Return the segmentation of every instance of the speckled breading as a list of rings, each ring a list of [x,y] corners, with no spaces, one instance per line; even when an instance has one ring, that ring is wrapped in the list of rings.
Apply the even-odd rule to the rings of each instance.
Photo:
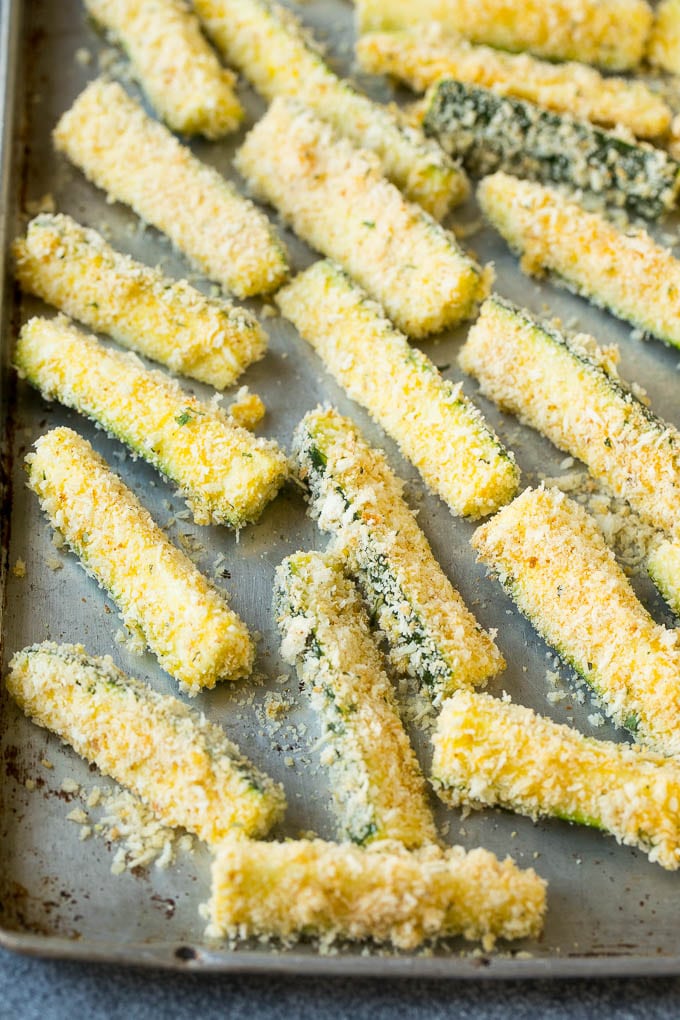
[[[648,40],[647,57],[650,63],[674,74],[680,74],[680,0],[661,0],[656,9],[651,33]]]
[[[588,211],[556,190],[500,173],[484,179],[479,185],[477,197],[486,219],[501,233],[512,249],[521,256],[521,267],[527,274],[539,276],[548,271],[569,288],[670,345],[680,346],[680,263],[670,251],[658,245],[647,232],[635,229],[622,230],[598,213]]]
[[[236,424],[248,429],[254,429],[266,415],[266,406],[260,397],[255,393],[250,392],[247,386],[242,386],[228,407],[228,415]]]
[[[411,849],[437,841],[437,833],[420,768],[398,713],[391,684],[383,668],[380,654],[370,634],[368,619],[357,589],[343,574],[341,561],[318,553],[297,553],[286,558],[277,569],[274,587],[274,612],[282,637],[281,652],[284,660],[295,666],[315,709],[320,713],[326,742],[321,761],[330,768],[332,796],[339,818],[339,838],[364,846],[384,839],[395,839]]]
[[[400,29],[435,21],[477,43],[486,43],[501,50],[530,52],[555,60],[577,60],[598,65],[611,70],[626,70],[636,67],[641,61],[652,20],[652,10],[644,0],[494,0],[356,0],[359,28],[361,32]]]
[[[264,836],[283,815],[286,801],[281,787],[247,761],[222,730],[176,698],[159,694],[146,684],[121,672],[108,657],[89,656],[81,645],[59,645],[47,641],[16,653],[10,663],[5,685],[20,707],[35,723],[54,732],[99,769],[137,794],[165,825],[183,827],[214,847],[235,831],[250,836]]]
[[[420,204],[440,220],[452,206],[466,199],[469,188],[464,172],[434,143],[400,117],[397,111],[373,102],[331,71],[308,35],[289,11],[268,0],[194,0],[194,6],[209,34],[228,62],[237,67],[269,101],[279,95],[296,96],[356,145],[377,153],[384,175],[404,191],[408,198]]]
[[[104,348],[95,338],[82,333],[61,316],[55,319],[34,318],[22,327],[14,356],[17,371],[48,399],[55,399],[91,418],[180,487],[197,524],[220,523],[238,528],[256,519],[278,491],[289,472],[286,457],[274,442],[256,438],[235,424],[222,411],[184,392],[173,379],[159,372],[146,370],[135,355]]]
[[[427,133],[436,136],[446,151],[461,159],[468,170],[477,176],[504,170],[517,176],[581,189],[601,204],[624,208],[632,214],[656,220],[675,206],[680,186],[680,164],[663,150],[642,142],[631,141],[565,113],[556,113],[516,98],[499,95],[492,90],[444,78],[431,87],[424,102],[423,125]]]
[[[318,409],[305,415],[294,433],[293,447],[302,478],[310,489],[310,512],[333,537],[332,547],[344,557],[363,592],[372,620],[387,639],[392,663],[398,671],[415,677],[436,703],[458,686],[482,684],[506,665],[491,636],[482,629],[436,561],[427,540],[402,495],[403,484],[391,470],[383,453],[368,446],[353,422],[331,409]]]
[[[680,541],[661,540],[652,548],[647,561],[647,568],[651,578],[676,615],[680,615]]]
[[[208,277],[241,297],[274,291],[288,275],[287,251],[266,217],[214,168],[201,162],[162,125],[156,122],[116,83],[98,79],[89,84],[58,123],[53,134],[54,144],[94,183],[108,193],[109,198],[129,204],[138,215],[164,233]],[[158,174],[162,167],[162,187]]]
[[[411,336],[422,337],[473,315],[478,301],[488,292],[488,274],[459,249],[453,236],[418,206],[407,202],[396,187],[382,176],[375,155],[355,148],[296,100],[278,97],[247,137],[234,162],[257,196],[275,206],[305,242],[338,262],[385,307],[391,318]]]
[[[517,414],[523,422],[539,430],[561,449],[582,460],[595,478],[605,483],[615,494],[626,499],[639,515],[655,527],[674,534],[680,521],[680,432],[654,415],[620,380],[613,362],[615,351],[599,349],[591,337],[581,335],[570,338],[495,295],[484,304],[479,318],[470,331],[460,355],[462,368],[477,378],[483,392],[502,407]]]
[[[392,944],[401,949],[415,949],[425,941],[459,934],[471,941],[481,940],[485,949],[491,949],[498,938],[511,939],[535,936],[541,931],[545,909],[546,883],[531,869],[520,870],[509,857],[502,862],[482,848],[466,852],[459,846],[442,853],[434,847],[411,853],[389,842],[363,850],[353,846],[306,840],[271,843],[229,838],[218,848],[212,867],[212,894],[208,906],[211,936],[248,937],[273,937],[289,941],[303,936],[318,935],[327,943],[339,939],[366,940]]]
[[[461,690],[445,702],[434,733],[433,782],[443,800],[455,807],[500,807],[531,817],[552,816],[612,833],[620,844],[639,847],[655,862],[672,871],[680,867],[680,768],[675,762],[633,746],[588,738],[566,725],[560,725],[524,707]]]
[[[641,743],[662,754],[680,754],[680,651],[678,633],[656,624],[637,598],[594,521],[581,506],[554,489],[528,490],[476,531],[471,541],[481,560],[497,575],[510,596],[543,637],[591,685],[614,722],[629,729]]]
[[[216,140],[237,129],[243,117],[243,110],[234,90],[236,80],[233,73],[222,67],[216,55],[202,34],[197,19],[184,0],[84,0],[86,11],[124,47],[131,61],[134,72],[155,110],[174,131],[187,134],[200,134]]]
[[[424,91],[443,76],[491,88],[498,94],[511,95],[572,116],[608,126],[623,125],[639,137],[653,138],[666,134],[670,128],[673,113],[665,101],[641,82],[603,76],[592,67],[579,63],[557,64],[540,60],[526,53],[512,54],[482,45],[475,45],[455,34],[444,31],[435,23],[397,32],[372,33],[357,39],[356,54],[362,70],[375,74],[388,74],[406,83],[416,91]]]
[[[507,452],[474,405],[465,396],[460,385],[443,379],[432,361],[418,349],[410,346],[405,336],[394,329],[378,307],[334,264],[323,260],[299,275],[275,297],[282,311],[319,354],[330,371],[351,397],[361,403],[398,443],[403,454],[417,467],[428,486],[445,501],[454,514],[476,518],[491,513],[514,496],[520,475],[513,456]]]
[[[87,572],[109,593],[120,609],[125,626],[142,637],[161,665],[192,696],[204,688],[213,688],[218,681],[239,679],[251,673],[255,649],[245,625],[181,550],[174,546],[130,490],[81,436],[67,428],[57,428],[42,436],[26,459],[29,486],[36,494],[47,517],[81,561]]]
[[[167,366],[172,370],[222,389],[232,384],[249,365],[263,356],[267,345],[266,334],[252,314],[224,299],[207,297],[184,281],[175,281],[111,248],[97,231],[83,227],[68,216],[43,214],[30,222],[26,236],[13,242],[17,276],[22,287],[99,332],[107,333],[120,343]]]

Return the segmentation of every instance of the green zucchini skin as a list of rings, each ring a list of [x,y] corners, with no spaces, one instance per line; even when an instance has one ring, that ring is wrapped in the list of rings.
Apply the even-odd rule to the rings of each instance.
[[[645,143],[631,142],[565,114],[557,114],[521,100],[496,94],[492,90],[450,79],[442,79],[430,89],[426,98],[423,126],[426,134],[436,137],[447,152],[460,160],[470,173],[480,176],[502,170],[516,176],[549,183],[562,184],[588,192],[607,205],[623,208],[629,213],[656,220],[674,207],[680,185],[680,164],[663,151]]]

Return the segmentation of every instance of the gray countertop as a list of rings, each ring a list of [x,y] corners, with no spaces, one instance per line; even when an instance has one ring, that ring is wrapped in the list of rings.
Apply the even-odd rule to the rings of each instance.
[[[189,1017],[273,1020],[304,1015],[315,1018],[388,1020],[406,1016],[410,1019],[447,1017],[526,1020],[570,1020],[574,1018],[620,1017],[626,1020],[649,1020],[676,1015],[680,979],[636,980],[471,983],[337,979],[307,979],[260,975],[232,975],[182,974],[26,958],[0,950],[0,1020],[57,1020],[61,1018],[152,1020]]]

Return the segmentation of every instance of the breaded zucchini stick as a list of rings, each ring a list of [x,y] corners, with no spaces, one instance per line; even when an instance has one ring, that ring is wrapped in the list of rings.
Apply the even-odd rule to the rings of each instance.
[[[47,641],[17,652],[11,660],[5,685],[21,709],[38,725],[51,730],[74,748],[77,753],[138,795],[166,826],[183,827],[214,847],[232,832],[250,836],[264,836],[284,813],[285,799],[282,788],[244,758],[222,729],[172,696],[161,695],[146,684],[121,672],[108,657],[89,656],[81,645],[59,645]]]
[[[501,862],[491,853],[480,848],[466,853],[460,846],[443,853],[434,847],[412,854],[391,842],[365,850],[353,846],[306,840],[273,843],[228,838],[218,849],[212,865],[212,894],[208,906],[210,935],[233,937],[265,936],[289,940],[316,934],[328,942],[339,938],[389,943],[401,949],[414,949],[426,941],[459,934],[471,941],[481,940],[487,951],[500,939],[535,937],[541,930],[545,908],[546,884],[532,869],[520,870],[509,857]]]
[[[185,254],[202,273],[242,298],[275,290],[288,274],[286,249],[265,216],[212,167],[201,162],[162,125],[149,118],[140,105],[128,96],[118,83],[98,79],[90,83],[58,123],[53,134],[54,144],[95,184],[106,191],[110,199],[127,203],[140,217],[167,235],[178,249]]]
[[[647,560],[647,568],[651,578],[675,614],[680,616],[680,543],[677,539],[674,541],[662,540],[657,543],[651,551]]]
[[[274,442],[256,438],[228,418],[224,412],[182,391],[175,381],[159,372],[146,370],[136,356],[111,350],[73,327],[63,316],[53,320],[34,318],[22,327],[14,357],[17,371],[48,399],[56,399],[92,419],[180,487],[197,524],[216,522],[238,528],[257,518],[270,500],[274,497],[288,474],[287,458]]]
[[[451,207],[467,198],[469,186],[464,172],[431,140],[425,138],[421,131],[408,125],[396,112],[372,101],[336,75],[327,65],[309,36],[289,11],[268,0],[194,0],[194,6],[208,33],[229,63],[237,67],[263,96],[270,101],[280,95],[297,97],[340,134],[348,137],[356,146],[374,151],[380,160],[382,171],[411,200],[420,204],[437,219],[441,219]]]
[[[437,841],[437,834],[422,774],[398,712],[391,684],[383,668],[380,654],[370,634],[367,616],[356,587],[344,575],[341,561],[318,553],[297,553],[286,558],[277,569],[274,590],[274,610],[282,638],[281,652],[284,660],[295,666],[322,720],[322,729],[327,742],[321,761],[330,767],[332,795],[339,817],[339,838],[364,846],[385,839],[397,840],[410,849]]]
[[[580,505],[568,499],[558,490],[528,490],[476,531],[471,542],[481,560],[493,571],[517,606],[531,621],[543,638],[592,686],[613,722],[630,730],[641,743],[664,755],[680,754],[680,650],[677,633],[655,623],[636,597],[595,523]]]
[[[423,123],[426,133],[436,136],[446,151],[462,161],[468,171],[479,176],[503,170],[518,176],[583,190],[603,204],[624,208],[630,213],[652,219],[660,218],[675,206],[680,188],[680,164],[665,151],[643,142],[630,141],[565,113],[556,113],[507,95],[499,95],[493,90],[446,78],[434,84],[425,97]]]
[[[109,334],[118,342],[178,372],[221,389],[231,385],[250,364],[263,356],[267,343],[266,334],[252,314],[222,298],[208,298],[184,281],[174,281],[110,247],[98,232],[83,227],[68,216],[41,214],[29,223],[26,236],[15,241],[16,274],[23,289],[37,295],[97,331]]]
[[[454,514],[475,517],[484,516],[512,498],[517,488],[519,473],[514,460],[460,388],[441,377],[435,365],[421,351],[410,346],[405,336],[397,331],[384,316],[381,309],[332,262],[316,262],[277,294],[276,300],[283,313],[323,359],[326,366],[351,397],[363,405],[399,445],[403,454],[417,467],[428,486],[444,500]]]
[[[488,274],[459,249],[454,237],[418,206],[408,203],[394,186],[381,176],[376,159],[370,153],[353,148],[346,139],[334,135],[332,129],[296,100],[278,98],[248,135],[234,162],[257,197],[274,205],[302,239],[343,266],[363,287],[383,304],[391,318],[410,336],[423,337],[473,315],[477,304],[488,291]]]
[[[357,15],[360,32],[400,29],[435,21],[477,43],[483,43],[507,51],[529,51],[552,60],[576,60],[601,66],[609,70],[629,70],[641,62],[652,20],[652,10],[644,0],[526,0],[518,4],[517,0],[356,0]]]
[[[633,746],[585,737],[567,725],[560,725],[524,707],[481,694],[458,690],[443,706],[434,736],[433,783],[443,800],[455,807],[500,807],[534,818],[551,816],[610,832],[620,844],[639,847],[655,862],[672,871],[680,867],[680,769],[676,763]]]
[[[204,688],[213,688],[219,680],[241,678],[251,674],[255,650],[246,626],[182,551],[173,545],[134,495],[84,438],[68,428],[57,428],[42,436],[26,459],[29,487],[37,494],[42,508],[55,530],[59,532],[90,574],[118,605],[124,624],[142,638],[162,666],[190,694],[194,695]]]
[[[656,9],[651,33],[649,37],[646,57],[650,63],[657,67],[674,74],[680,74],[680,0],[661,0]]]
[[[600,214],[588,211],[556,190],[500,173],[484,178],[478,188],[477,197],[486,219],[501,233],[512,249],[521,256],[521,267],[528,274],[537,276],[549,270],[570,289],[669,344],[680,347],[680,262],[666,249],[657,244],[649,234],[640,230],[621,230]]]
[[[486,302],[460,353],[462,368],[476,377],[484,394],[548,437],[556,446],[585,462],[591,474],[628,502],[648,523],[673,535],[680,521],[680,432],[657,417],[621,382],[613,363],[613,351],[598,348],[590,336],[580,335],[570,338],[496,295]]]
[[[445,77],[494,89],[496,93],[526,100],[547,108],[611,127],[622,124],[639,137],[652,138],[664,135],[669,131],[673,114],[667,103],[641,82],[604,76],[585,64],[573,62],[560,64],[540,60],[526,53],[512,54],[483,45],[474,45],[457,34],[444,32],[439,24],[423,25],[402,31],[374,33],[360,37],[355,45],[359,66],[368,73],[389,75],[404,82],[416,91],[423,92],[441,78]]]
[[[301,477],[311,490],[310,512],[333,537],[332,547],[346,559],[352,575],[357,578],[374,622],[388,641],[391,661],[398,671],[415,677],[436,702],[457,687],[482,684],[506,665],[492,637],[482,629],[435,559],[428,542],[402,495],[403,482],[392,472],[383,453],[369,446],[353,423],[333,409],[318,409],[305,415],[294,433],[293,446]]]
[[[210,139],[218,139],[238,128],[244,113],[235,91],[235,75],[220,65],[218,58],[202,34],[197,19],[184,0],[84,0],[87,11],[127,51],[134,72],[155,110],[173,131],[188,134],[200,134]]]

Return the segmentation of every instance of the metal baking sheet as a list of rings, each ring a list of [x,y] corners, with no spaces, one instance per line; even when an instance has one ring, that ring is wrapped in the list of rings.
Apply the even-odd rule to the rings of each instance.
[[[82,801],[62,788],[66,778],[88,792],[100,779],[54,736],[25,720],[2,692],[0,704],[0,942],[7,947],[39,955],[113,960],[182,968],[465,977],[680,973],[680,929],[677,922],[678,877],[650,864],[643,855],[595,832],[556,821],[538,824],[501,812],[483,811],[464,819],[440,805],[436,809],[449,841],[511,854],[520,865],[533,866],[549,881],[549,908],[543,938],[485,954],[455,939],[428,953],[408,955],[348,946],[322,957],[312,945],[284,951],[247,945],[234,949],[207,944],[198,907],[209,894],[209,855],[199,848],[164,870],[152,866],[112,875],[116,844],[95,836],[81,842],[79,826],[66,817]],[[260,636],[258,668],[264,679],[258,684],[225,685],[192,703],[222,725],[252,759],[285,784],[290,807],[279,837],[313,830],[328,839],[335,835],[326,779],[314,746],[320,732],[295,677],[280,659],[270,609],[273,570],[284,555],[299,548],[323,548],[326,540],[306,517],[301,494],[291,486],[268,508],[260,522],[236,536],[223,528],[198,528],[176,517],[184,505],[147,465],[124,456],[121,447],[75,414],[48,403],[11,377],[7,361],[19,322],[45,309],[36,301],[21,298],[6,273],[2,305],[4,466],[10,474],[6,503],[4,576],[3,665],[17,648],[44,639],[81,642],[94,654],[110,653],[123,669],[149,680],[159,690],[176,693],[151,656],[139,656],[114,640],[119,624],[114,606],[69,555],[55,548],[34,496],[24,487],[22,461],[32,442],[49,427],[67,423],[88,437],[175,539],[201,543],[198,562],[209,575],[220,553],[234,607]],[[78,0],[8,0],[1,6],[3,145],[3,248],[45,197],[84,223],[105,230],[113,245],[180,278],[190,269],[159,234],[143,226],[127,208],[113,204],[52,150],[49,131],[98,68],[125,66],[86,20]],[[241,380],[263,396],[269,409],[263,430],[287,447],[296,420],[319,401],[330,401],[356,420],[371,442],[384,447],[395,470],[409,481],[408,490],[437,557],[485,626],[496,628],[509,669],[488,688],[601,738],[618,737],[608,725],[594,729],[588,719],[595,709],[571,697],[551,704],[546,671],[557,671],[569,693],[568,671],[553,664],[553,655],[474,560],[468,541],[474,525],[453,519],[362,409],[350,402],[288,323],[269,317],[263,319],[271,339],[270,353]],[[547,311],[622,348],[622,374],[648,389],[656,412],[680,426],[678,352],[632,339],[629,327],[556,288],[527,280],[495,234],[483,229],[464,242],[484,261],[495,261],[498,291],[540,313]],[[480,398],[472,381],[463,384],[517,456],[525,484],[565,471],[563,455]],[[314,0],[299,9],[305,21],[328,43],[331,61],[351,74],[351,8],[339,0]],[[448,378],[459,379],[456,356],[466,330],[462,329],[426,347]],[[195,152],[233,179],[230,159],[241,136],[225,143],[195,143]],[[673,623],[649,581],[635,577],[635,586],[657,620]],[[297,269],[313,261],[313,254],[284,230]],[[267,718],[265,700],[274,691],[289,705],[275,722]],[[250,124],[264,110],[260,99],[242,88]],[[424,768],[428,766],[428,736],[410,727]],[[478,214],[473,203],[453,215],[454,224],[474,223]],[[361,81],[382,100],[391,97],[386,83]],[[11,569],[22,558],[26,575],[18,578]]]

